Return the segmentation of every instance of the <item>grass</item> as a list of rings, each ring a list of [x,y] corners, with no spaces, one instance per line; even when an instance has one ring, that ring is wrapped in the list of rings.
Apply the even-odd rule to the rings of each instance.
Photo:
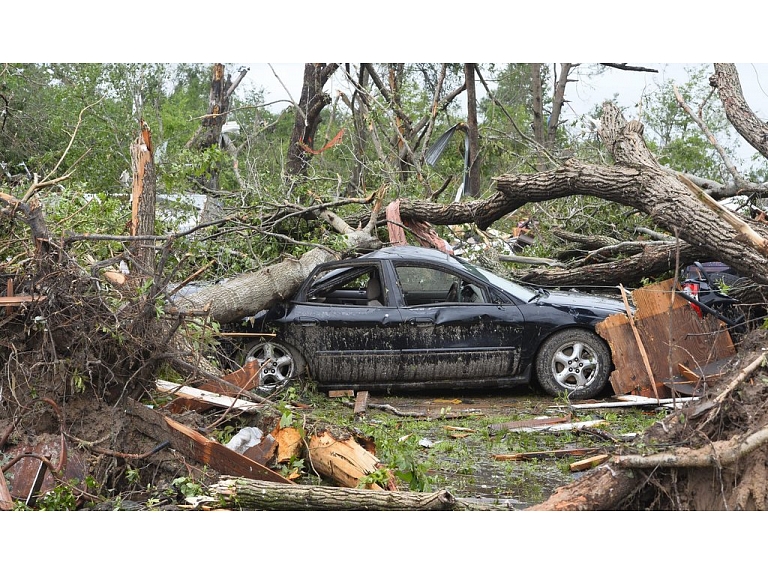
[[[309,392],[302,400],[313,405],[312,418],[319,422],[346,429],[374,440],[377,458],[397,477],[398,489],[416,491],[449,490],[455,497],[511,500],[515,506],[523,507],[543,501],[558,487],[574,480],[578,476],[570,471],[569,464],[583,457],[572,457],[526,461],[497,461],[493,455],[549,451],[571,448],[594,448],[610,453],[627,435],[640,434],[649,426],[662,417],[664,413],[646,412],[634,408],[572,413],[572,420],[605,419],[608,423],[600,428],[601,434],[586,431],[517,433],[507,429],[493,434],[488,426],[513,421],[567,415],[570,411],[566,404],[561,405],[551,398],[535,395],[516,396],[513,408],[452,418],[458,410],[442,409],[443,415],[430,418],[403,417],[385,411],[369,408],[364,417],[355,419],[349,400],[330,399],[324,394]],[[456,427],[472,431],[454,431]]]

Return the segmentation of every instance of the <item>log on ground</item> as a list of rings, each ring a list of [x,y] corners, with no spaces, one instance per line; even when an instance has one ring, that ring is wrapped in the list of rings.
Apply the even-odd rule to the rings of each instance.
[[[220,481],[207,488],[207,496],[202,500],[191,498],[189,502],[213,509],[268,510],[280,511],[299,510],[360,510],[375,511],[396,510],[419,511],[461,510],[466,509],[465,505],[445,490],[429,493],[418,493],[398,491],[377,491],[340,487],[277,484],[272,482],[246,479],[239,477],[222,477]]]

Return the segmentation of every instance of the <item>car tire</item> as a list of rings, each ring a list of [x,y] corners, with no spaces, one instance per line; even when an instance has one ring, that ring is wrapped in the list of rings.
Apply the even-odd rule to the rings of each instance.
[[[254,391],[260,394],[272,393],[283,388],[291,381],[296,379],[304,374],[306,367],[306,362],[299,352],[292,346],[280,340],[270,338],[261,340],[247,348],[242,358],[242,365],[257,359],[263,366],[259,373],[259,385]]]
[[[592,332],[582,329],[569,329],[555,333],[546,340],[538,351],[535,365],[538,382],[543,390],[553,396],[566,394],[569,399],[581,400],[594,398],[603,390],[609,378],[612,364],[610,350],[605,341]]]

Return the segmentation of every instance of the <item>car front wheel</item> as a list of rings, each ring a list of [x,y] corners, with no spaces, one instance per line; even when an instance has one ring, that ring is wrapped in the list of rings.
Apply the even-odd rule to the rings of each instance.
[[[288,344],[278,340],[264,340],[247,349],[244,357],[243,364],[257,359],[262,367],[259,373],[259,385],[255,391],[261,394],[271,393],[283,388],[287,383],[303,374],[306,364],[300,353],[293,347]]]
[[[571,329],[556,333],[547,339],[541,347],[536,360],[536,374],[540,385],[544,391],[553,396],[567,394],[568,398],[578,400],[594,398],[603,390],[609,378],[611,366],[611,356],[609,347],[600,337],[593,333],[582,329]]]

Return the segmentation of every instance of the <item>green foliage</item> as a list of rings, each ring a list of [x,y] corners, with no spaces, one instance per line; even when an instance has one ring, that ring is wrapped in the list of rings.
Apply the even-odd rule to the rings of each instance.
[[[173,485],[184,498],[198,496],[203,493],[203,486],[198,483],[191,477],[178,477],[172,483]]]
[[[675,86],[683,99],[692,109],[701,114],[703,120],[719,142],[731,154],[735,148],[735,134],[731,129],[719,99],[710,97],[711,88],[708,83],[708,77],[712,71],[703,66],[688,70],[690,79],[683,85],[677,87],[671,79],[662,85],[662,89],[643,98],[643,113],[641,120],[646,128],[644,136],[651,150],[658,158],[661,163],[679,171],[691,173],[698,176],[718,180],[727,175],[722,172],[721,163],[714,148],[691,117],[679,105],[674,93]]]
[[[305,471],[305,464],[303,459],[296,456],[291,456],[288,462],[281,464],[279,472],[283,477],[290,478],[295,478],[304,475]]]
[[[127,480],[129,484],[138,484],[140,481],[140,474],[139,470],[131,467],[127,467],[125,475]]]
[[[60,483],[37,500],[36,508],[41,511],[74,511],[77,507],[77,498],[74,491],[74,487],[76,487],[77,481],[73,480],[69,483]]]

